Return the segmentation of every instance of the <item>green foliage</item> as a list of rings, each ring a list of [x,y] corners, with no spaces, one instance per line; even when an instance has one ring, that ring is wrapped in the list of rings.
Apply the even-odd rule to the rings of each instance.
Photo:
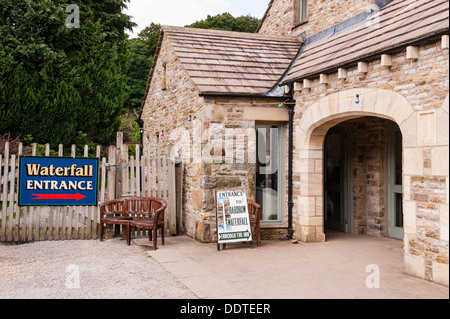
[[[144,44],[145,44],[147,52],[145,52],[151,56],[155,54],[159,40],[161,29],[161,25],[159,24],[151,23],[150,25],[140,32],[138,36],[138,40]]]
[[[107,145],[114,143],[116,132],[121,128],[131,142],[139,142],[139,130],[132,116],[119,118],[124,109],[129,113],[139,112],[147,83],[147,79],[156,51],[162,26],[153,23],[141,32],[137,39],[128,39],[124,31],[135,26],[129,16],[123,14],[122,10],[128,0],[87,0],[76,3],[80,10],[80,28],[68,28],[65,24],[68,15],[65,8],[72,3],[68,0],[0,0],[0,135],[24,136],[26,141],[38,143],[39,152],[45,148],[44,143],[50,143],[54,151],[59,144],[70,145],[98,144]],[[255,32],[259,21],[249,16],[235,18],[227,13],[193,23],[191,27],[247,32]]]
[[[193,28],[212,29],[242,32],[248,32],[252,33],[256,32],[257,28],[259,24],[259,19],[250,16],[245,16],[235,17],[229,13],[224,13],[214,16],[208,15],[205,20],[198,21],[192,24],[187,26]]]
[[[151,23],[152,24],[139,33],[138,38],[128,40],[129,58],[129,65],[127,77],[126,94],[124,106],[129,110],[140,110],[142,101],[145,91],[149,74],[157,47],[162,25]]]
[[[140,128],[137,123],[137,116],[132,113],[128,113],[121,116],[121,120],[122,124],[121,126],[121,130],[124,134],[124,143],[139,143],[140,141]]]
[[[67,28],[65,22],[70,13],[64,11],[70,2],[61,0],[1,0],[0,5],[0,133],[11,132],[12,136],[22,136],[31,135],[38,144],[50,142],[53,148],[59,144],[69,145],[75,142],[80,131],[87,133],[97,143],[108,144],[115,140],[114,133],[119,129],[120,123],[119,115],[124,103],[128,53],[125,29],[134,27],[129,17],[120,12],[128,0],[88,0],[78,4],[80,9],[80,28]]]
[[[124,107],[129,110],[135,109],[136,110],[140,110],[141,105],[147,83],[149,73],[153,60],[154,52],[149,52],[147,45],[138,39],[131,39],[129,42],[129,65],[127,78],[126,93]]]

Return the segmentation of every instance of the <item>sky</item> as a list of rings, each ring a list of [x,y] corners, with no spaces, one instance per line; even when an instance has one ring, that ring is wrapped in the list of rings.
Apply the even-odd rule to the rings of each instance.
[[[127,4],[128,9],[123,12],[133,17],[133,21],[139,25],[130,34],[131,37],[136,37],[138,33],[152,22],[162,24],[160,25],[184,26],[206,18],[209,15],[215,15],[228,12],[234,16],[251,15],[261,19],[265,11],[270,0],[132,0]]]

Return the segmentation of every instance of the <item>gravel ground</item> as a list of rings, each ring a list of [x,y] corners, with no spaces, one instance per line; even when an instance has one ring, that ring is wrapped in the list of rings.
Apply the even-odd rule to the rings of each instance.
[[[39,242],[21,245],[0,245],[0,299],[13,299],[17,298],[26,299],[193,299],[197,297],[171,274],[136,245],[126,246],[125,242],[119,239],[104,241],[55,241]]]

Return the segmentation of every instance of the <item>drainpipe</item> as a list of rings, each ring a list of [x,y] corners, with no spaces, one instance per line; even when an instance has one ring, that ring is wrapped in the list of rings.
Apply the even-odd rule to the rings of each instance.
[[[289,109],[289,129],[288,162],[288,231],[287,240],[291,240],[293,237],[293,208],[294,204],[293,199],[293,131],[294,125],[295,105],[295,101],[293,98],[293,84],[289,84],[289,91],[286,95],[285,99],[284,104],[289,103],[287,106]]]
[[[140,156],[142,157],[144,153],[143,154],[144,147],[143,143],[144,129],[144,122],[140,116],[139,119],[136,121],[140,128]],[[139,168],[140,172],[140,179],[141,177],[140,186],[140,190],[142,193],[143,189],[142,188],[143,184],[143,180],[142,167]]]
[[[294,109],[296,105],[292,104],[293,105],[289,104],[289,147],[288,163],[289,161],[288,168],[288,238],[290,241],[293,237],[293,208],[294,204],[293,199],[293,121],[295,113]]]
[[[143,122],[142,118],[140,118],[137,120],[136,121],[140,128],[140,153],[143,154],[143,142],[144,126],[144,120]]]

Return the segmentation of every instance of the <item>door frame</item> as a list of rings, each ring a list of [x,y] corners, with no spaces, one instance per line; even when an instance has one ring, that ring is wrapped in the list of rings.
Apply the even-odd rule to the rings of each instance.
[[[342,224],[338,224],[328,223],[328,228],[345,233],[351,233],[352,227],[351,190],[351,181],[350,177],[351,165],[351,153],[352,137],[353,127],[346,125],[337,125],[329,130],[325,138],[324,151],[323,171],[324,177],[324,193],[323,197],[324,217],[324,225],[327,229],[327,222],[326,218],[327,210],[327,179],[326,175],[327,169],[327,150],[326,146],[328,135],[332,129],[339,129],[343,131],[344,138],[342,148],[344,168],[342,168],[343,178],[341,189],[342,194],[341,198]]]
[[[388,236],[392,238],[400,239],[404,239],[404,227],[400,228],[395,226],[396,220],[396,194],[402,194],[401,206],[402,204],[403,219],[404,219],[403,202],[403,186],[395,184],[396,177],[395,162],[395,149],[396,145],[395,140],[395,133],[399,133],[402,137],[402,142],[400,146],[399,145],[403,155],[403,136],[401,131],[399,127],[395,123],[389,122],[388,127],[388,150],[387,155],[388,171],[388,175],[387,179],[388,181],[388,185],[387,190],[388,194],[387,198],[388,202],[388,210],[387,214],[388,218]],[[403,184],[403,163],[402,166],[402,175],[401,180]],[[404,225],[404,220],[402,221],[402,225]]]

